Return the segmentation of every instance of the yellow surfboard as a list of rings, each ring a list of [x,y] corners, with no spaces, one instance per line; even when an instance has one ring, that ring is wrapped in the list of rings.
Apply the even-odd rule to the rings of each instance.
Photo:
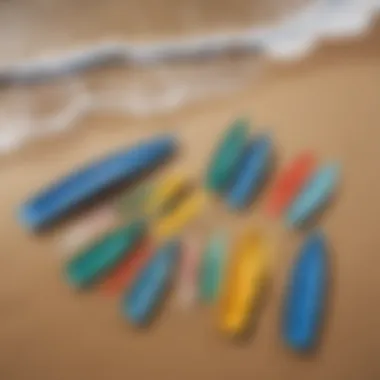
[[[257,309],[266,279],[268,278],[268,248],[264,238],[258,233],[247,231],[241,236],[239,236],[232,248],[230,261],[227,265],[226,276],[222,287],[218,311],[218,325],[221,331],[233,336],[243,333],[247,328],[253,314]]]
[[[147,200],[146,205],[144,210],[146,214],[151,216],[159,214],[162,212],[170,201],[183,191],[188,184],[188,179],[178,173],[174,173],[160,180],[160,181],[154,188],[150,196]]]
[[[159,240],[165,240],[177,235],[191,222],[202,213],[206,198],[206,194],[203,191],[199,190],[192,193],[181,202],[176,208],[166,215],[156,221],[153,226],[153,235]]]

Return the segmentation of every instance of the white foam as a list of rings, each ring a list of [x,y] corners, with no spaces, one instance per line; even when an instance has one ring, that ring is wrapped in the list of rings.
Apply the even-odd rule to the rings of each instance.
[[[380,0],[316,0],[310,4],[267,27],[253,27],[238,33],[226,33],[143,44],[134,44],[115,40],[107,41],[95,46],[86,46],[82,48],[14,62],[13,64],[0,66],[0,82],[18,82],[40,79],[46,79],[69,72],[114,61],[137,65],[146,64],[153,65],[162,61],[169,62],[176,59],[192,59],[217,56],[232,51],[251,52],[277,60],[294,60],[299,59],[312,52],[319,43],[325,39],[351,37],[366,32],[380,7]],[[8,115],[6,120],[0,120],[0,152],[7,152],[21,145],[32,137],[58,131],[66,130],[84,115],[95,110],[105,109],[145,116],[177,108],[190,101],[225,92],[246,82],[254,68],[249,61],[249,70],[242,65],[235,69],[234,76],[227,79],[225,72],[212,80],[200,80],[199,70],[182,78],[167,74],[157,73],[160,90],[153,90],[143,85],[124,87],[122,93],[118,93],[113,98],[108,96],[98,97],[91,93],[79,82],[78,89],[72,96],[69,107],[60,111],[49,119],[37,122],[29,119],[30,115],[14,115],[13,119]]]

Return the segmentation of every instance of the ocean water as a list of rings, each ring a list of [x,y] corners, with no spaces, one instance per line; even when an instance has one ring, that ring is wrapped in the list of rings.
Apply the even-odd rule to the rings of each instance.
[[[249,0],[221,1],[165,0],[158,6],[153,0],[124,2],[120,0],[83,2],[77,3],[72,0],[36,1],[15,1],[0,3],[0,52],[0,153],[11,152],[33,140],[75,128],[82,117],[93,112],[116,113],[144,117],[170,112],[191,103],[237,91],[255,80],[267,60],[299,60],[308,55],[324,40],[345,38],[364,34],[370,27],[380,7],[380,0],[277,0],[257,1]]]

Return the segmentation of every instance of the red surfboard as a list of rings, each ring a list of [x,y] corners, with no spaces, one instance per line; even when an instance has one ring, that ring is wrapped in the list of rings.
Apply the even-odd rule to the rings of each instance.
[[[149,259],[154,251],[151,242],[146,238],[139,246],[134,254],[125,258],[117,267],[99,286],[100,290],[104,293],[111,296],[119,294],[129,286]]]
[[[274,217],[280,216],[290,205],[296,196],[302,189],[306,182],[311,176],[315,169],[316,165],[316,160],[315,155],[310,152],[303,152],[294,159],[289,165],[278,177],[269,195],[265,210],[268,214]]]

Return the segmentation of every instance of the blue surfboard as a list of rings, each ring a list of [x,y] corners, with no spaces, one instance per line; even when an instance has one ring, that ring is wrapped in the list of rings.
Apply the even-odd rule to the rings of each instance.
[[[292,226],[299,226],[303,224],[307,221],[325,205],[332,195],[336,187],[340,174],[340,165],[334,163],[321,167],[312,177],[290,207],[286,217],[288,224]]]
[[[230,207],[236,209],[241,209],[248,206],[249,203],[260,187],[267,171],[269,167],[272,148],[272,143],[270,138],[267,134],[254,139],[247,149],[244,159],[233,184],[227,196],[227,201]]]
[[[145,325],[150,321],[156,308],[162,300],[167,290],[178,261],[178,257],[180,249],[180,244],[176,239],[165,244],[159,248],[150,261],[137,277],[130,289],[127,290],[122,300],[122,313],[133,325]]]
[[[175,140],[170,136],[162,136],[151,140],[140,143],[131,148],[125,149],[111,155],[95,163],[90,164],[68,175],[25,202],[19,209],[19,218],[22,224],[31,229],[37,229],[55,220],[82,202],[101,191],[123,180],[126,180],[143,171],[153,167],[159,162],[167,158],[175,151],[176,145]]]
[[[308,236],[297,257],[291,272],[285,302],[282,329],[283,338],[288,346],[297,351],[305,351],[314,347],[318,340],[326,300],[328,267],[328,255],[325,238],[322,232],[317,231],[312,233]]]

